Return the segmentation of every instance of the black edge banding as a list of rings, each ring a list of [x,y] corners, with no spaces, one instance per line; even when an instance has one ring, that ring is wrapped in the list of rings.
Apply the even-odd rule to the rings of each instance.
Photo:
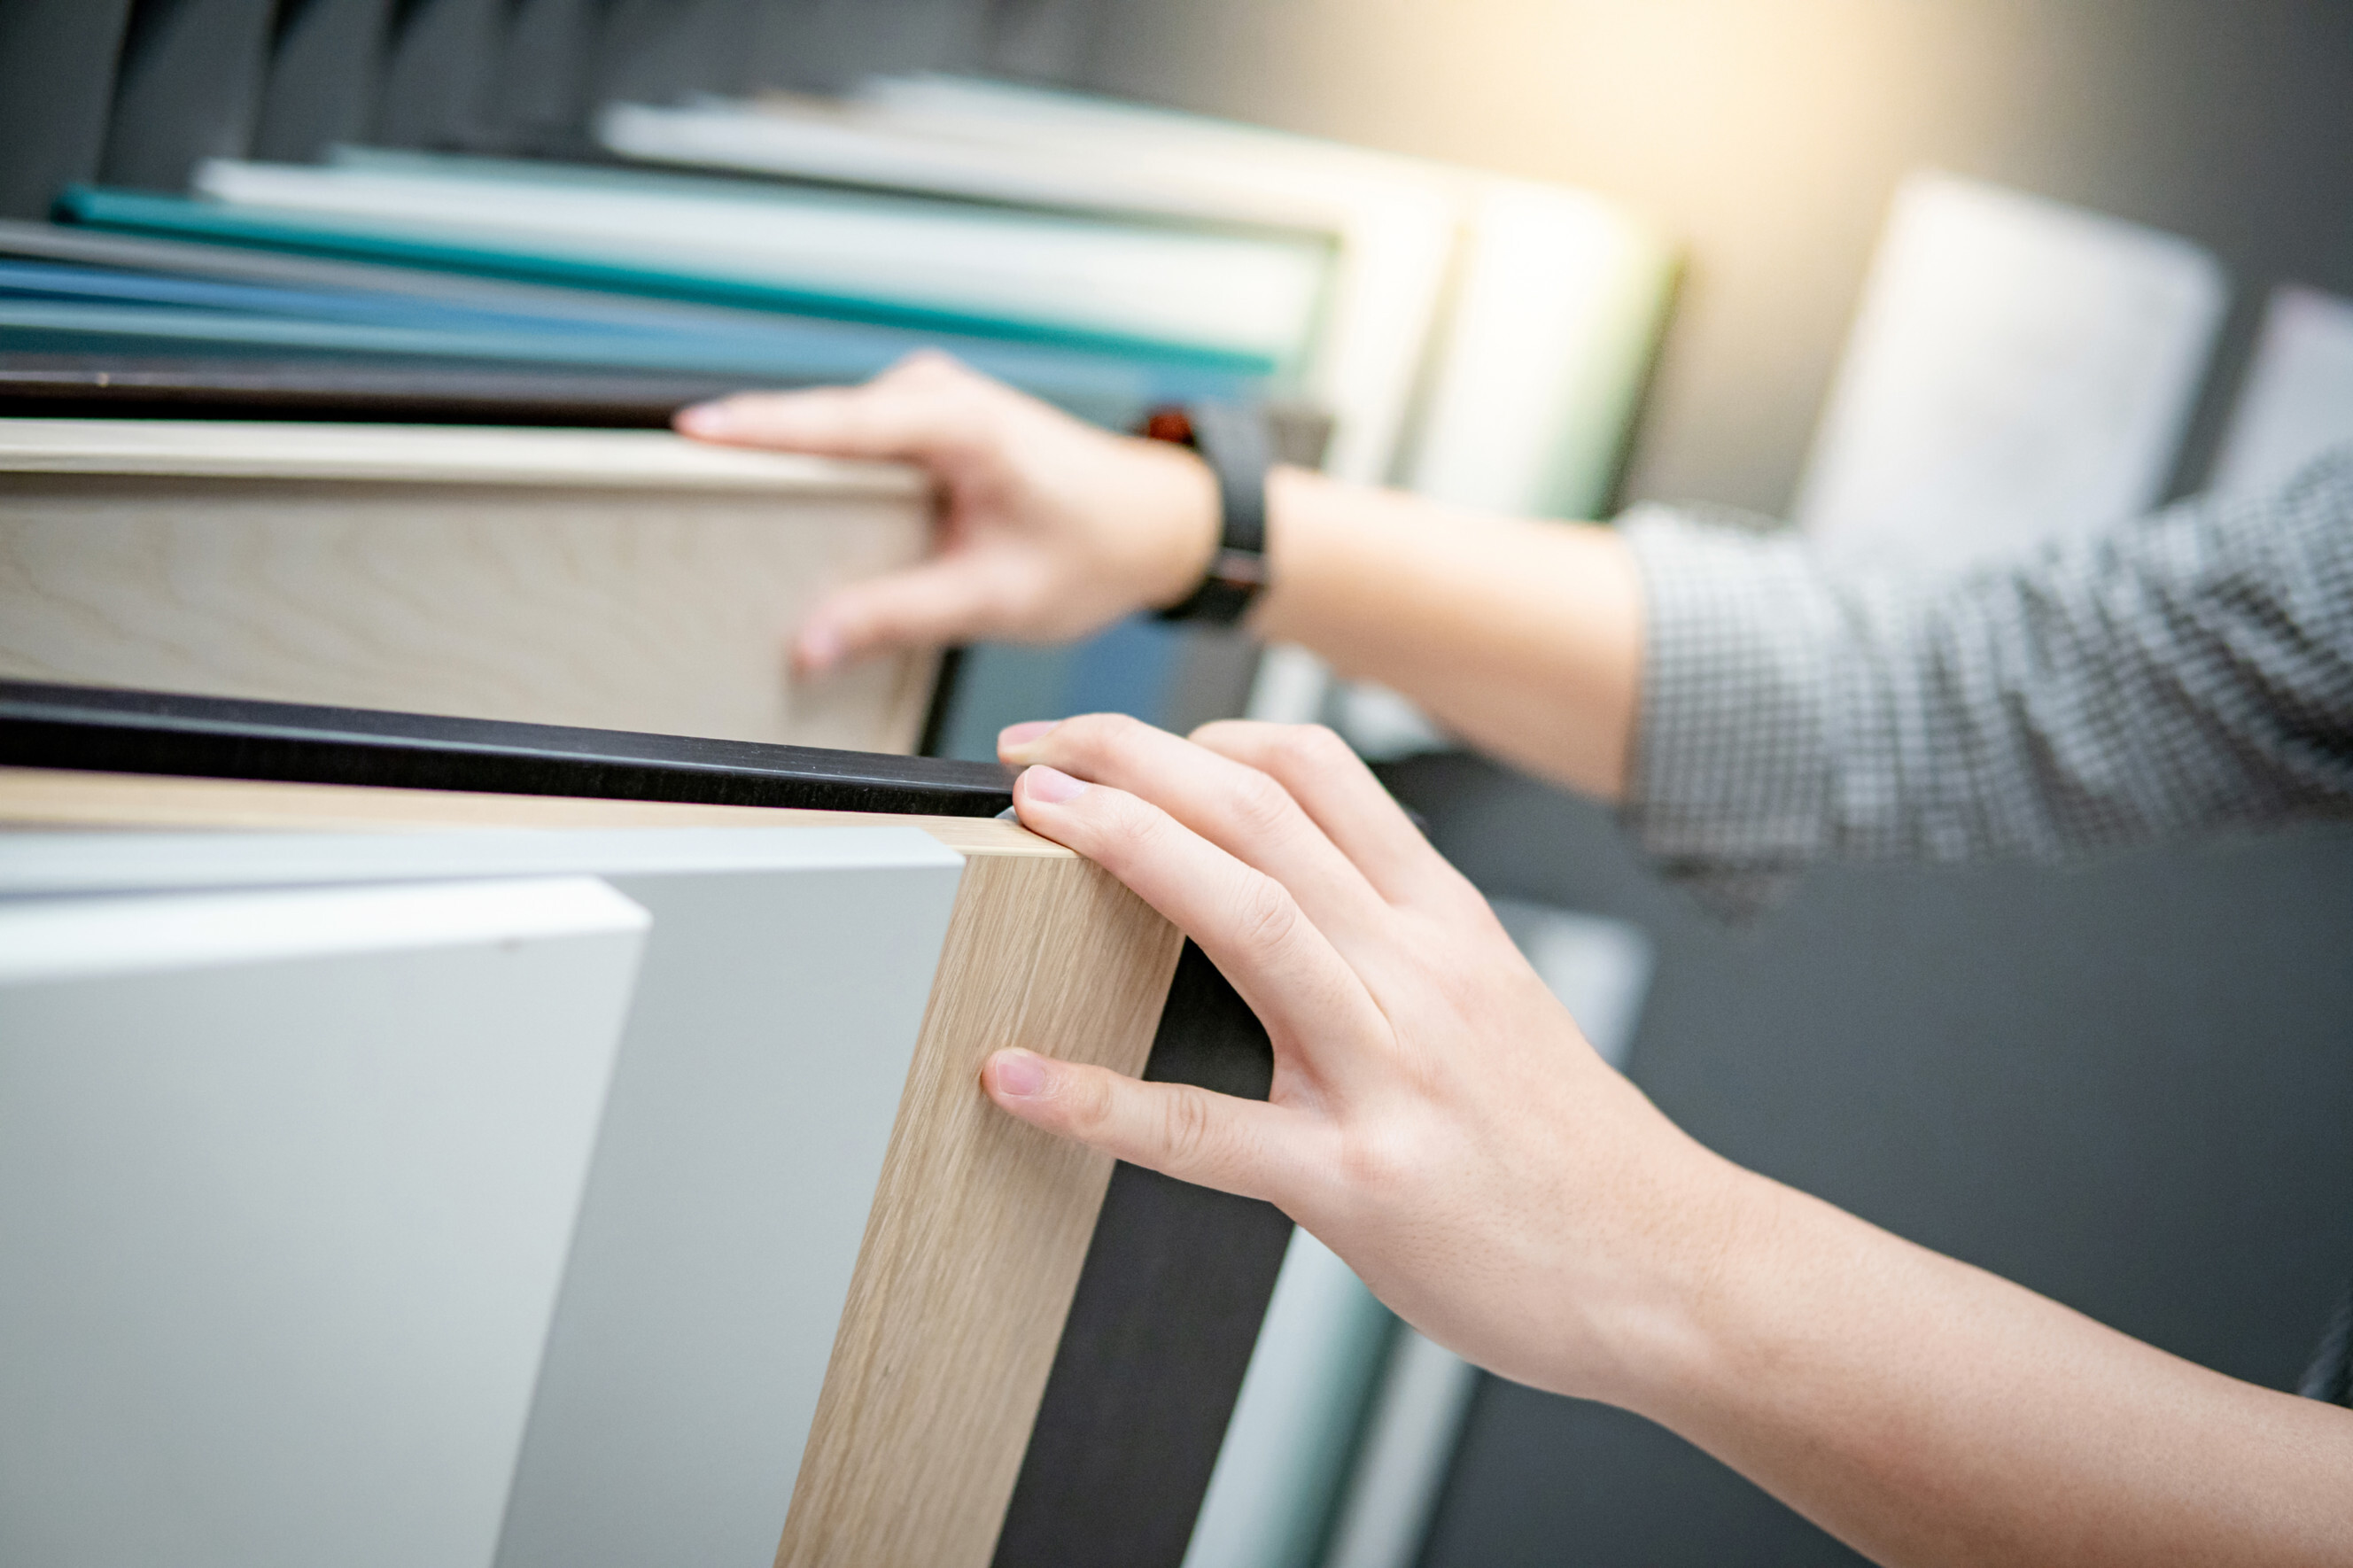
[[[292,782],[927,815],[990,816],[1009,806],[1011,773],[998,764],[363,710],[35,683],[0,682],[0,764]]]
[[[1113,1172],[994,1558],[993,1568],[1177,1568],[1182,1562],[1291,1237],[1293,1223],[1271,1205],[1192,1185],[1123,1163]],[[1188,1083],[1243,1098],[1264,1100],[1271,1081],[1272,1054],[1264,1027],[1207,956],[1186,942],[1144,1075],[1148,1080]]]

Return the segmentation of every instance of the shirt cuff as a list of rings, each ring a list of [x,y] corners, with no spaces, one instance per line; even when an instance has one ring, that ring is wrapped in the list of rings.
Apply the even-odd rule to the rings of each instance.
[[[1777,896],[1794,871],[1826,847],[1830,796],[1827,723],[1836,613],[1802,542],[1792,536],[1709,525],[1666,508],[1641,507],[1619,524],[1636,559],[1645,592],[1645,653],[1634,762],[1621,818],[1663,868],[1722,913],[1746,915]]]

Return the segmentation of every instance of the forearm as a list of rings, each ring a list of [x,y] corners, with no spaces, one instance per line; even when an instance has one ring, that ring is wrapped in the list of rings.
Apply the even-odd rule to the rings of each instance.
[[[1631,1364],[1641,1370],[1619,1399],[1695,1442],[1876,1561],[1891,1564],[2295,1564],[2353,1562],[2353,1413],[2234,1381],[2135,1341],[2020,1287],[1898,1239],[1820,1202],[1743,1173],[1729,1176],[1740,1192],[1721,1256]]]
[[[1449,509],[1398,492],[1348,485],[1295,469],[1281,469],[1270,485],[1271,584],[1250,625],[1263,637],[1307,646],[1345,676],[1377,680],[1416,700],[1453,734],[1520,766],[1609,799],[1623,794],[1636,713],[1642,638],[1641,588],[1630,553],[1607,528],[1523,521]]]

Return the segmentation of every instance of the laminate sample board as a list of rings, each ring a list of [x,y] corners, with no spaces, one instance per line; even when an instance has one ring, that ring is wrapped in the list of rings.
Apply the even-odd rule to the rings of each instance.
[[[917,825],[965,860],[900,1103],[789,1504],[776,1497],[770,1530],[782,1523],[780,1563],[987,1563],[997,1552],[1008,1497],[1039,1458],[1031,1427],[1048,1382],[1162,1386],[1167,1373],[1134,1379],[1124,1366],[1166,1352],[1133,1332],[1073,1347],[1062,1330],[1082,1272],[1133,1241],[1173,1256],[1147,1221],[1113,1238],[1094,1234],[1112,1162],[1003,1118],[977,1092],[976,1069],[989,1050],[1011,1041],[1136,1072],[1154,1041],[1178,943],[1175,931],[1099,868],[1009,823],[984,818],[867,816],[789,809],[79,773],[50,769],[0,769],[0,822],[24,826],[379,827],[754,824],[834,834],[844,822]],[[530,840],[681,841],[676,834],[406,834],[378,840],[417,876],[444,875],[460,856],[507,871],[600,862],[522,848]],[[242,876],[299,880],[328,874],[333,856],[305,857],[300,837],[274,835],[211,851]],[[573,1563],[647,1559],[601,1555],[608,1537],[552,1527],[536,1537]],[[1221,1384],[1215,1366],[1190,1379],[1220,1432],[1240,1364]],[[533,1562],[517,1544],[533,1474],[527,1456],[501,1563]],[[661,914],[647,880],[613,879],[656,912],[652,961],[659,962]],[[555,1511],[585,1524],[643,1491]],[[1182,1292],[1160,1303],[1182,1342],[1191,1300]],[[1243,1360],[1264,1290],[1240,1308]],[[1176,1531],[1187,1529],[1198,1489],[1175,1498]],[[352,839],[312,840],[346,858],[363,853]],[[143,840],[127,853],[134,865],[162,864]],[[88,885],[51,865],[47,886]],[[1198,1457],[1204,1480],[1216,1433]],[[1203,1279],[1225,1272],[1208,1253]]]
[[[647,923],[645,911],[594,879],[568,879],[11,901],[0,908],[0,1561],[26,1564],[161,1562],[257,1568],[336,1562],[360,1568],[491,1568]]]
[[[0,896],[124,894],[518,877],[597,877],[651,920],[575,1230],[554,1326],[540,1356],[530,1430],[505,1509],[499,1564],[630,1564],[670,1560],[754,1563],[774,1549],[846,1299],[965,862],[916,827],[884,826],[595,832],[389,835],[25,835],[0,844]],[[347,1008],[313,996],[316,1017],[340,1020]]]
[[[879,752],[907,752],[917,739],[930,694],[930,656],[878,660],[814,686],[790,679],[786,639],[800,614],[830,585],[917,559],[928,540],[930,497],[913,470],[695,446],[663,433],[207,422],[0,419],[0,676]]]

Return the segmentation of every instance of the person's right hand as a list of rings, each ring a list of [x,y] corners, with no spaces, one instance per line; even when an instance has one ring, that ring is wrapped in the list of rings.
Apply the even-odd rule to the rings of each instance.
[[[971,371],[941,353],[917,354],[860,387],[741,395],[683,410],[675,421],[680,433],[703,440],[832,457],[909,460],[928,470],[941,496],[935,554],[907,569],[837,589],[819,603],[795,634],[794,662],[805,673],[820,673],[846,660],[904,647],[988,639],[1050,641],[1080,637],[1138,609],[1177,602],[1198,584],[1215,548],[1219,505],[1214,477],[1193,454],[1166,443],[1111,435]]]

